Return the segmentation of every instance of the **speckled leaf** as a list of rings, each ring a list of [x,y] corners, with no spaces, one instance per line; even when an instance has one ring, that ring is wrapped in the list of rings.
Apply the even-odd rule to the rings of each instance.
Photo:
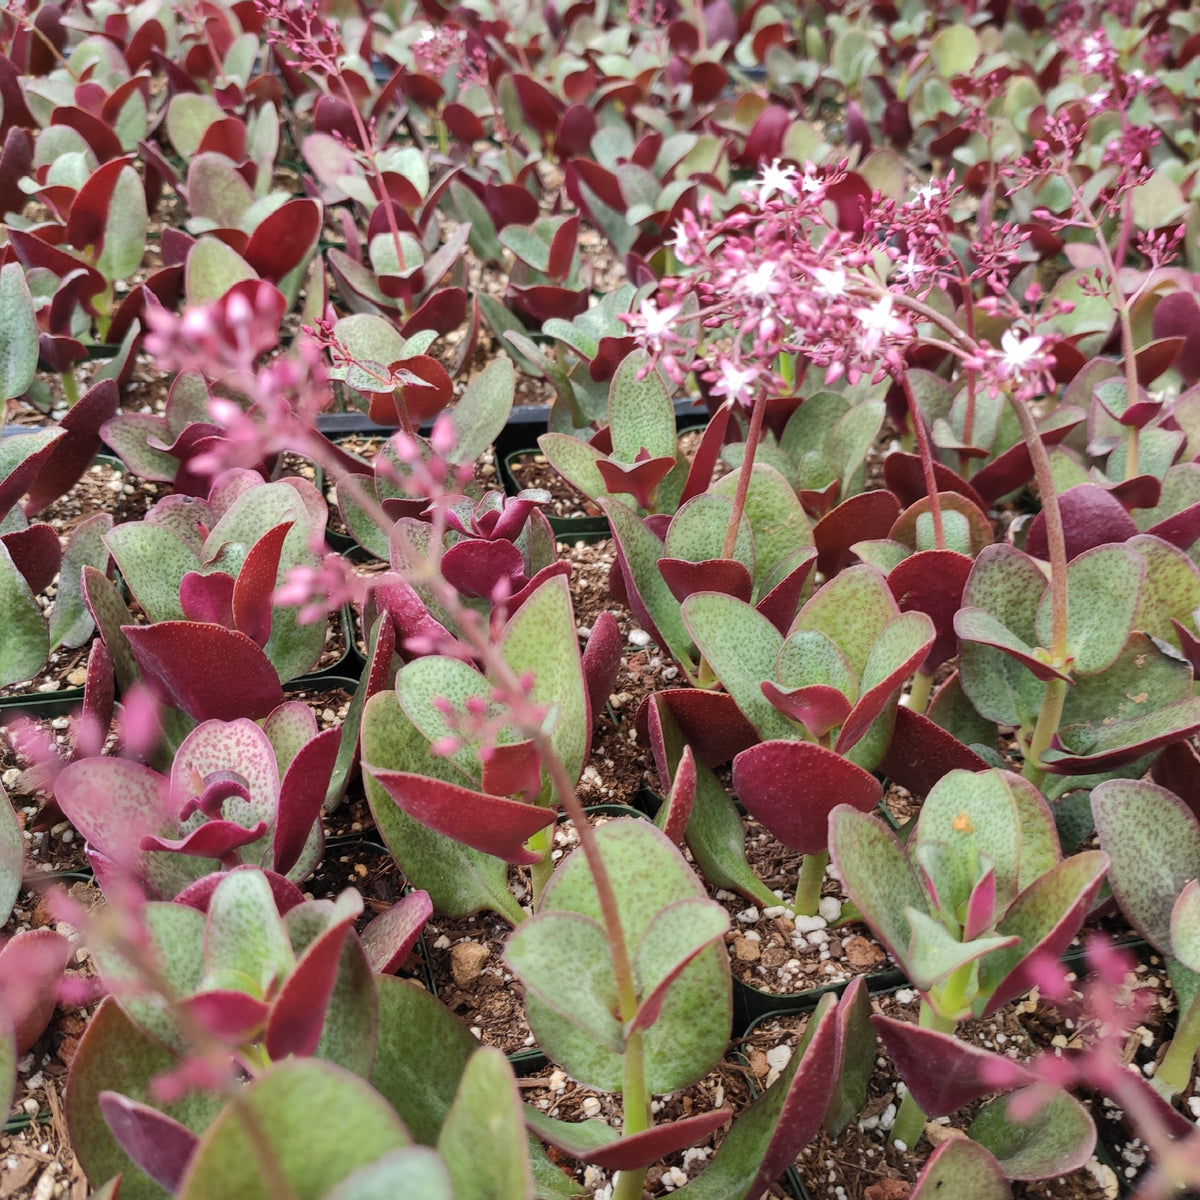
[[[690,595],[681,607],[682,615],[691,636],[716,675],[746,717],[764,739],[795,739],[799,733],[798,726],[777,710],[763,694],[761,683],[774,677],[776,665],[784,640],[773,624],[747,603],[722,593],[703,592]]]
[[[1018,1122],[1010,1116],[1010,1106],[1025,1094],[1021,1092],[991,1102],[978,1114],[968,1129],[968,1136],[994,1154],[1007,1178],[1018,1180],[1048,1179],[1067,1174],[1080,1168],[1087,1162],[1095,1146],[1096,1130],[1091,1118],[1078,1100],[1064,1092],[1057,1092],[1023,1121]]]
[[[152,1103],[152,1080],[178,1065],[174,1055],[132,1022],[113,998],[106,998],[84,1032],[72,1062],[65,1104],[72,1147],[89,1179],[95,1184],[122,1172],[121,1200],[162,1200],[168,1194],[131,1162],[109,1130],[99,1108],[99,1093],[108,1088],[141,1103]],[[193,1132],[201,1133],[221,1107],[220,1097],[194,1089],[175,1104],[157,1106]]]
[[[632,463],[643,449],[652,457],[675,457],[676,445],[675,417],[669,392],[658,370],[650,368],[640,380],[638,375],[648,366],[645,352],[634,352],[623,359],[613,376],[609,393],[609,412],[614,458],[624,463]]]
[[[688,898],[666,904],[650,922],[634,956],[633,969],[639,1004],[632,1028],[647,1028],[657,1020],[667,992],[684,968],[705,948],[724,936],[729,927],[728,912],[714,901]]]
[[[468,663],[441,655],[428,655],[413,660],[402,667],[396,677],[395,692],[404,713],[430,743],[453,736],[458,741],[457,732],[439,709],[436,701],[447,701],[456,713],[463,713],[468,700],[482,700],[490,703],[490,687],[482,674]],[[475,743],[468,741],[443,758],[457,767],[465,777],[460,782],[472,781],[482,784],[482,770]],[[513,735],[502,731],[500,740],[505,741]]]
[[[256,996],[265,996],[274,984],[287,976],[294,964],[291,944],[275,905],[271,888],[265,877],[258,871],[228,872],[215,890],[209,904],[204,939],[204,987],[234,987]]]
[[[248,280],[258,280],[257,274],[235,250],[215,236],[202,236],[189,250],[185,266],[185,291],[187,303],[191,305],[211,304],[219,300],[237,283]]]
[[[185,573],[199,569],[200,563],[196,555],[176,533],[164,527],[143,522],[131,522],[117,525],[104,535],[104,541],[116,562],[131,592],[152,622],[182,620],[184,613],[179,600],[180,584]]]
[[[1173,956],[1192,972],[1200,972],[1200,884],[1194,879],[1186,884],[1176,900],[1171,916],[1170,929]]]
[[[846,891],[874,932],[898,961],[903,961],[912,937],[912,929],[905,910],[927,911],[925,892],[898,838],[878,820],[848,805],[842,805],[834,809],[830,817],[829,848],[832,860],[843,880]]]
[[[1060,722],[1061,728],[1092,722],[1102,725],[1107,719],[1126,720],[1146,714],[1191,697],[1194,676],[1189,665],[1166,651],[1146,634],[1133,633],[1115,662],[1099,675],[1078,677],[1067,693]]]
[[[390,1151],[372,1163],[353,1172],[325,1196],[322,1200],[394,1200],[398,1196],[407,1196],[427,1200],[454,1200],[453,1186],[446,1165],[433,1150],[421,1145]]]
[[[596,500],[609,495],[604,480],[596,463],[604,456],[593,447],[568,434],[551,431],[538,437],[538,445],[547,459],[561,475],[586,495]]]
[[[0,611],[5,614],[0,630],[0,687],[30,679],[45,663],[49,646],[45,619],[34,595],[13,562],[7,547],[0,540]]]
[[[819,1131],[839,1074],[842,1052],[835,997],[827,996],[821,1000],[805,1028],[804,1037],[777,1080],[739,1116],[721,1144],[709,1168],[672,1195],[683,1200],[743,1200],[760,1196],[768,1185],[779,1177]]]
[[[932,621],[924,612],[902,613],[887,623],[872,647],[859,680],[859,698],[838,735],[836,746],[839,753],[845,753],[863,738],[874,721],[882,715],[889,702],[894,702],[901,687],[924,660],[934,640],[936,632]]]
[[[1171,954],[1171,912],[1186,883],[1200,875],[1200,823],[1185,804],[1170,791],[1146,780],[1112,780],[1101,783],[1091,792],[1091,804],[1102,849],[1110,856],[1109,879],[1115,898],[1133,927],[1164,954]]]
[[[504,660],[517,676],[531,671],[535,679],[529,699],[548,708],[551,715],[550,742],[573,782],[578,780],[582,772],[590,739],[587,719],[588,701],[569,586],[565,576],[559,575],[547,578],[508,620],[499,642]],[[543,784],[541,802],[557,802],[548,775]]]
[[[24,853],[24,842],[21,825],[5,790],[0,785],[0,915],[6,921],[20,890]]]
[[[281,778],[305,744],[317,737],[319,731],[313,709],[301,701],[288,701],[276,708],[262,724],[261,728],[273,750],[278,777]]]
[[[476,1051],[465,1068],[455,1100],[442,1125],[437,1148],[450,1172],[455,1200],[534,1200],[534,1185],[525,1135],[522,1107],[512,1068],[501,1051],[486,1047]],[[479,1154],[484,1146],[487,1155]]]
[[[861,679],[872,650],[889,621],[899,616],[900,611],[882,573],[864,564],[847,568],[826,584],[804,605],[793,624],[791,631],[816,629],[832,639],[842,651],[856,677]]]
[[[64,970],[75,949],[62,933],[44,927],[21,930],[8,939],[0,954],[0,1004],[12,1019],[17,1053],[23,1057],[44,1033],[54,1014]]]
[[[410,1144],[410,1138],[390,1105],[362,1080],[335,1065],[315,1059],[292,1059],[273,1065],[253,1080],[208,1128],[192,1160],[178,1200],[206,1200],[210,1197],[237,1196],[241,1200],[271,1200],[278,1192],[260,1172],[260,1160],[246,1130],[246,1108],[253,1114],[260,1135],[273,1153],[275,1164],[295,1200],[317,1200],[353,1171],[378,1160],[384,1154]]]
[[[1179,637],[1172,624],[1172,617],[1191,627],[1193,615],[1200,606],[1200,570],[1183,551],[1157,537],[1140,534],[1128,540],[1127,546],[1140,554],[1146,565],[1145,580],[1134,621],[1134,628],[1179,646]]]
[[[113,526],[112,515],[98,512],[75,527],[64,550],[60,578],[50,625],[50,642],[52,646],[63,645],[73,648],[83,645],[92,633],[94,622],[85,604],[82,590],[81,573],[85,564],[101,571],[108,564],[109,552],[102,539]]]
[[[163,982],[176,996],[190,996],[199,985],[203,970],[204,915],[192,907],[165,902],[151,902],[142,909],[142,917],[147,929],[150,949],[157,957]],[[123,984],[135,984],[140,977],[114,949],[98,944],[92,947],[98,972],[108,987],[118,995],[123,1009],[142,1029],[173,1050],[182,1051],[186,1043],[178,1030],[175,1019],[159,996],[139,993],[136,988],[123,988]],[[130,1090],[116,1082],[111,1085],[128,1094]]]
[[[1132,630],[1146,571],[1145,561],[1132,550],[1123,546],[1107,545],[1094,548],[1077,556],[1068,566],[1068,653],[1074,657],[1074,670],[1081,674],[1093,674],[1103,670],[1116,659]],[[1048,647],[1051,635],[1051,598],[1048,591],[1043,597],[1037,611],[1036,628],[1040,644]]]
[[[479,1044],[460,1020],[440,1001],[415,981],[387,976],[376,977],[380,1010],[380,1037],[370,1082],[393,1106],[418,1143],[435,1145],[443,1120],[451,1105],[463,1070]]]
[[[11,261],[0,269],[0,399],[7,400],[21,396],[34,380],[38,359],[38,327],[32,298],[23,267],[19,262]],[[4,459],[0,456],[0,478],[9,473],[4,468]]]
[[[943,983],[958,969],[992,954],[1016,941],[997,936],[980,937],[970,942],[962,942],[938,919],[921,910],[909,908],[905,914],[912,927],[912,940],[901,960],[904,971],[915,987],[927,993],[937,985]],[[957,1019],[965,1014],[958,1011],[939,1011],[941,1016]]]
[[[674,1090],[701,1077],[725,1050],[731,1001],[728,959],[722,946],[708,947],[692,960],[669,990],[658,1021],[644,1033],[647,1088],[655,1093]],[[702,887],[678,850],[649,821],[617,820],[597,828],[596,839],[611,876],[629,952],[632,958],[652,919],[665,904],[689,897],[705,898]],[[547,1054],[580,1080],[605,1090],[620,1091],[622,1084],[622,1058],[597,1043],[587,1045],[573,1033],[574,1026],[531,996],[528,1003],[530,1024]],[[543,893],[542,911],[579,913],[598,922],[602,914],[585,857],[576,851],[559,866]]]
[[[1190,736],[1200,728],[1200,697],[1193,697],[1131,719],[1121,720],[1102,718],[1096,722],[1060,727],[1050,747],[1042,756],[1044,765],[1053,772],[1068,774],[1089,774],[1123,766],[1155,749]]]
[[[515,384],[515,373],[512,359],[500,355],[472,380],[451,411],[457,442],[448,457],[451,462],[473,463],[492,443],[503,428],[512,407]]]
[[[127,278],[133,274],[141,263],[145,250],[148,221],[144,185],[137,171],[127,163],[119,171],[108,200],[106,219],[100,251],[94,265],[109,282]]]
[[[625,1038],[616,1016],[618,1004],[613,964],[607,937],[600,922],[575,912],[542,911],[516,928],[506,943],[505,959],[537,1001],[574,1027],[573,1040],[581,1042],[582,1050],[559,1044],[568,1064],[580,1054],[586,1056],[589,1042],[595,1041],[618,1055],[625,1051]]]
[[[516,924],[524,918],[507,886],[507,868],[503,861],[441,836],[405,814],[367,772],[363,781],[371,809],[382,837],[413,885],[429,892],[436,910],[447,915],[469,915],[483,908],[491,908]],[[425,776],[453,781],[459,775],[450,764],[429,754],[428,741],[404,713],[394,691],[382,691],[369,699],[364,709],[361,734],[363,762],[379,768],[418,771]]]
[[[939,1200],[943,1196],[966,1194],[977,1200],[1010,1200],[1011,1189],[1002,1167],[986,1148],[967,1138],[951,1138],[933,1151],[913,1186],[909,1200]]]
[[[1100,851],[1085,851],[1061,862],[1021,892],[998,925],[997,932],[1020,939],[1015,947],[1001,950],[980,964],[980,999],[976,1004],[976,1010],[989,1015],[1005,1003],[1023,994],[1038,981],[1032,959],[1055,959],[1065,952],[1091,907],[1109,864],[1108,856]]]
[[[338,749],[340,735],[338,730],[331,728],[322,732],[304,745],[288,768],[281,783],[270,865],[281,874],[305,878],[316,863],[306,859],[305,851],[314,835],[318,838],[317,855],[323,845],[324,832],[320,822],[320,815]]]
[[[664,553],[664,542],[646,526],[633,510],[618,501],[608,499],[600,503],[610,521],[631,607],[639,622],[662,643],[683,671],[694,681],[696,664],[690,635],[683,621],[679,604],[656,565]]]
[[[781,473],[766,464],[753,465],[744,511],[752,529],[757,557],[755,583],[757,591],[780,562],[801,547],[814,545],[811,525],[794,490]],[[716,481],[709,490],[715,494],[734,497],[741,472],[736,470]]]
[[[1022,840],[1022,831],[1014,798],[1003,773],[996,769],[982,772],[952,771],[933,787],[922,806],[916,832],[917,843],[940,843],[950,848],[949,864],[962,864],[968,889],[973,864],[982,854],[992,862],[997,882],[997,902],[1002,910],[1017,896]]]

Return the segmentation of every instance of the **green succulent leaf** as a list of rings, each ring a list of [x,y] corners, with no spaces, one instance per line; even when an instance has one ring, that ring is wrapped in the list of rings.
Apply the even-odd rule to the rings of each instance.
[[[648,369],[648,360],[645,352],[639,351],[626,356],[613,375],[609,395],[609,413],[614,458],[623,463],[632,463],[643,449],[652,457],[674,457],[676,450],[676,422],[670,394],[658,369]]]
[[[503,860],[466,847],[439,834],[406,815],[367,772],[363,781],[372,813],[383,839],[413,885],[430,893],[435,910],[451,916],[472,914],[484,908],[492,909],[516,925],[524,916],[507,886],[507,866]],[[454,766],[430,753],[428,740],[403,712],[394,690],[377,693],[366,702],[362,723],[362,761],[381,769],[410,771],[456,784],[462,780]]]
[[[1096,1130],[1091,1118],[1080,1103],[1066,1092],[1058,1091],[1030,1116],[1018,1121],[1012,1115],[1012,1107],[1025,1093],[1019,1092],[994,1101],[981,1110],[968,1129],[968,1137],[982,1145],[994,1155],[1008,1178],[1016,1180],[1035,1180],[1057,1177],[1078,1169],[1086,1163],[1095,1146]]]
[[[1185,885],[1174,905],[1170,921],[1171,944],[1174,957],[1184,966],[1194,972],[1200,972],[1200,884],[1194,878]]]
[[[456,1097],[442,1127],[437,1146],[452,1178],[454,1200],[532,1200],[534,1189],[521,1103],[512,1069],[502,1051],[487,1047],[479,1049],[467,1064]]]
[[[1092,790],[1091,803],[1101,847],[1110,858],[1109,879],[1117,903],[1138,932],[1165,954],[1171,954],[1171,918],[1174,904],[1188,882],[1200,876],[1200,823],[1182,800],[1166,789],[1147,780],[1107,780]]]
[[[542,911],[516,928],[506,944],[505,959],[541,1004],[617,1055],[623,1053],[626,1044],[617,1015],[618,1005],[611,953],[605,931],[600,922],[574,912]]]
[[[865,565],[855,565],[841,572],[820,589],[802,608],[789,632],[814,629],[823,632],[840,648],[856,677],[861,679],[872,651],[889,622],[901,613],[882,573]]]
[[[802,736],[798,725],[778,711],[762,693],[761,683],[774,678],[776,664],[783,646],[783,637],[769,620],[750,605],[726,593],[702,592],[690,595],[682,605],[682,616],[691,636],[716,676],[763,739],[796,740]]]
[[[813,545],[812,528],[794,489],[779,471],[765,464],[754,464],[747,493],[744,512],[751,525],[757,559],[754,583],[757,594],[761,589],[763,582],[771,576],[778,564],[801,547]],[[740,469],[718,479],[708,491],[733,499],[741,473]]]
[[[11,261],[0,269],[0,401],[22,396],[34,380],[38,359],[38,327],[32,298],[23,267],[19,262]],[[8,473],[0,468],[0,478]]]
[[[260,871],[227,872],[214,891],[208,907],[204,947],[205,978],[201,986],[232,987],[263,998],[275,983],[285,978],[295,962],[290,939],[278,912],[268,880]]]
[[[435,1152],[427,1147],[415,1146],[391,1151],[372,1163],[353,1172],[327,1194],[322,1200],[394,1200],[398,1196],[418,1197],[422,1200],[454,1200],[453,1184],[445,1164]]]
[[[361,1078],[322,1060],[292,1058],[273,1065],[249,1083],[234,1102],[230,1102],[205,1133],[192,1158],[179,1194],[179,1200],[205,1200],[209,1197],[236,1196],[243,1200],[271,1200],[279,1195],[277,1183],[284,1182],[295,1200],[318,1200],[348,1176],[393,1151],[410,1145],[412,1141],[390,1105]],[[264,1157],[250,1139],[248,1113],[254,1121],[256,1137],[268,1147],[274,1169],[268,1174],[263,1168]]]
[[[728,961],[723,946],[710,946],[691,959],[667,992],[658,1020],[644,1032],[646,1087],[654,1094],[673,1090],[701,1077],[725,1050],[727,1030],[725,1016],[732,1010]],[[631,961],[657,913],[673,901],[692,898],[705,899],[702,887],[678,850],[649,821],[615,820],[596,829],[596,839],[610,875]],[[530,1023],[545,1052],[578,1079],[608,1091],[620,1091],[623,1077],[622,1058],[589,1037],[579,1035],[577,1027],[530,994],[527,1001]],[[541,911],[575,913],[600,922],[600,905],[585,857],[576,851],[559,866],[543,894]]]
[[[0,630],[0,687],[30,679],[45,663],[49,649],[46,623],[36,599],[23,576],[17,569],[6,546],[0,541],[0,611],[5,615]]]
[[[1010,1200],[1011,1188],[1003,1170],[989,1150],[978,1143],[967,1138],[951,1138],[938,1147],[930,1157],[914,1185],[910,1200],[930,1200],[954,1194],[960,1190],[978,1200]]]

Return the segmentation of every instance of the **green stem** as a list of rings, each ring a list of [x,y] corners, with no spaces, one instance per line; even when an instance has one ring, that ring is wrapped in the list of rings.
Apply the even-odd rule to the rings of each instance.
[[[802,860],[794,904],[795,911],[800,915],[812,916],[817,914],[825,870],[829,860],[829,852],[826,850],[816,853],[805,854]]]
[[[531,904],[536,912],[542,893],[552,874],[554,865],[550,855],[552,843],[552,826],[539,831],[530,838],[527,844],[530,850],[541,854],[541,858],[530,866]]]
[[[629,1034],[623,1059],[622,1101],[623,1105],[623,1135],[627,1137],[648,1130],[652,1127],[651,1096],[646,1087],[644,1043],[644,1030],[638,1029]],[[613,1191],[613,1200],[641,1200],[647,1169],[621,1170]]]
[[[1175,1033],[1166,1054],[1154,1076],[1159,1091],[1167,1090],[1172,1097],[1184,1092],[1190,1080],[1197,1051],[1200,1047],[1200,994],[1192,1002],[1186,1013],[1181,1014]]]
[[[1047,683],[1034,732],[1030,740],[1022,774],[1024,778],[1040,787],[1045,771],[1042,765],[1042,756],[1059,728],[1069,684],[1066,680],[1052,679]]]
[[[69,368],[60,374],[60,380],[67,403],[69,407],[73,407],[77,402],[79,398],[79,394],[77,385],[73,370]]]
[[[912,711],[924,714],[927,710],[932,691],[933,675],[919,669],[914,675],[910,688],[908,707]]]

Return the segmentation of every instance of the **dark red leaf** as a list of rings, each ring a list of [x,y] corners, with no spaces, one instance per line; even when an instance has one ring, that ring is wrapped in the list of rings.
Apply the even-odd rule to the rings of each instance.
[[[881,489],[852,495],[819,520],[813,528],[813,539],[818,552],[817,569],[829,579],[855,560],[850,547],[854,542],[887,538],[901,511],[900,503],[891,491]]]
[[[804,854],[819,853],[828,847],[828,815],[838,804],[847,803],[864,812],[876,806],[882,795],[882,787],[872,774],[829,749],[810,742],[771,740],[746,749],[733,760],[733,788],[748,812],[759,820],[780,842]]]
[[[817,739],[824,738],[830,730],[843,724],[851,711],[850,700],[838,689],[830,685],[817,684],[788,690],[782,689],[771,680],[765,680],[761,685],[762,693],[774,707],[785,716],[804,725],[812,737]]]
[[[1200,502],[1197,502],[1155,524],[1145,532],[1160,538],[1185,551],[1189,550],[1200,536]]]
[[[730,559],[714,559],[701,562],[692,562],[682,559],[665,557],[658,560],[658,567],[673,595],[681,602],[693,593],[699,591],[714,591],[732,595],[746,603],[750,601],[753,590],[753,583],[749,571],[743,563]]]
[[[982,508],[1022,486],[1032,478],[1033,470],[1028,451],[1022,439],[982,468],[972,478],[972,486],[985,503]],[[1042,441],[1047,447],[1059,444],[1071,431],[1085,419],[1085,414],[1079,409],[1064,406],[1056,411],[1045,424],[1053,421],[1053,427],[1040,429]]]
[[[510,77],[515,88],[518,100],[529,124],[546,140],[556,130],[564,105],[542,85],[527,75],[514,72]]]
[[[107,378],[89,388],[60,421],[59,426],[67,435],[56,442],[49,457],[44,460],[36,476],[30,483],[24,509],[27,516],[33,516],[72,488],[85,472],[101,447],[100,426],[116,413],[120,398],[116,381]]]
[[[661,704],[666,706],[679,727],[686,742],[694,747],[698,760],[712,770],[759,741],[758,734],[728,694],[688,688],[684,689],[669,689],[655,693],[642,704],[635,721],[640,737],[651,745],[660,779],[665,788],[672,778],[661,747],[661,732],[656,736],[657,714],[652,715],[652,709]]]
[[[658,814],[656,822],[673,844],[682,845],[694,806],[698,779],[694,753],[690,745],[685,745],[668,795],[664,802],[664,811]]]
[[[262,277],[278,283],[299,265],[312,251],[318,239],[322,217],[321,205],[314,199],[299,198],[289,201],[268,216],[256,227],[242,255],[252,268]]]
[[[266,644],[271,631],[273,608],[272,604],[283,546],[294,522],[289,520],[274,527],[260,537],[248,551],[235,583],[232,599],[234,626],[261,646]]]
[[[643,1132],[619,1138],[599,1148],[591,1148],[585,1140],[574,1141],[562,1126],[544,1127],[540,1125],[534,1127],[541,1137],[583,1162],[592,1163],[606,1170],[633,1171],[643,1169],[669,1154],[675,1153],[704,1139],[731,1119],[732,1109],[722,1108],[659,1124]]]
[[[1113,542],[1123,542],[1137,533],[1137,527],[1120,501],[1104,488],[1096,484],[1084,483],[1067,489],[1059,497],[1068,560],[1091,548]],[[1048,559],[1049,555],[1044,514],[1039,512],[1026,532],[1025,552],[1039,559]]]
[[[232,856],[235,851],[258,840],[267,832],[266,822],[260,821],[250,828],[231,821],[211,818],[180,839],[171,839],[152,834],[144,835],[137,846],[141,851],[163,851],[204,858],[212,858],[224,861]]]
[[[768,162],[781,155],[784,136],[793,119],[789,110],[777,104],[770,104],[760,113],[747,136],[744,149],[740,157],[742,165],[748,168],[755,168],[763,162]]]
[[[439,780],[405,772],[380,770],[364,764],[365,768],[405,813],[436,831],[474,849],[503,859],[516,865],[529,865],[540,860],[541,855],[525,848],[528,839],[555,821],[555,814],[549,810],[503,797],[488,795]]]
[[[17,258],[27,270],[37,267],[45,268],[61,279],[81,268],[88,273],[88,285],[80,294],[81,300],[87,307],[93,297],[103,292],[107,285],[102,275],[93,267],[69,252],[51,244],[33,233],[10,226],[7,230],[9,242]]]
[[[179,1001],[182,1008],[206,1030],[221,1040],[237,1045],[258,1040],[269,1016],[270,1007],[267,1003],[244,992],[230,989],[205,991]]]
[[[696,104],[709,104],[721,95],[728,81],[728,75],[722,64],[712,61],[704,61],[693,65],[688,75],[688,80],[692,87],[693,99]]]
[[[894,493],[902,507],[907,507],[928,494],[921,461],[918,455],[893,450],[884,460],[884,481],[888,490]],[[945,465],[935,461],[933,465],[935,480],[940,492],[955,492],[965,496],[981,509],[986,509],[987,505],[973,486]]]
[[[952,1034],[924,1028],[913,1022],[906,1022],[876,1014],[870,1017],[875,1030],[922,1111],[930,1118],[946,1116],[986,1095],[1009,1091],[1032,1083],[1035,1079],[1031,1072],[1010,1058],[976,1047]]]
[[[277,911],[283,915],[299,904],[304,903],[304,895],[297,886],[275,871],[256,867],[249,864],[242,864],[225,871],[213,872],[190,885],[174,897],[173,903],[184,904],[206,913],[215,889],[227,875],[236,871],[252,870],[264,875],[269,885]]]
[[[510,282],[505,293],[505,298],[519,316],[531,323],[539,326],[554,316],[570,320],[586,311],[589,305],[589,292],[585,289],[574,289],[551,285],[517,285]]]
[[[303,745],[289,765],[281,782],[274,838],[274,869],[285,876],[296,864],[314,827],[319,829],[320,813],[337,757],[340,740],[340,730],[331,727]]]
[[[172,1193],[180,1187],[190,1159],[198,1143],[198,1138],[191,1130],[173,1118],[149,1106],[111,1091],[102,1091],[98,1098],[100,1111],[113,1136],[132,1161],[159,1186]]]
[[[71,106],[55,108],[51,117],[51,125],[62,125],[75,129],[84,139],[95,154],[99,162],[103,164],[120,157],[124,150],[113,128],[97,117],[79,108]]]
[[[506,596],[523,588],[526,582],[524,557],[511,541],[503,540],[490,541],[473,538],[458,542],[443,554],[441,568],[444,581],[464,596],[491,599],[497,595],[497,586],[503,587]]]
[[[59,570],[62,556],[62,548],[57,533],[50,525],[38,523],[17,531],[0,535],[0,540],[8,551],[18,572],[23,576],[31,591],[36,594],[41,593],[53,581]]]
[[[485,792],[492,795],[516,798],[527,804],[535,804],[542,785],[541,758],[536,746],[531,740],[495,745],[483,762],[482,783]]]
[[[185,617],[190,621],[217,624],[229,628],[234,628],[233,608],[234,578],[226,573],[217,571],[204,574],[190,570],[181,579],[179,595],[180,605]]]
[[[462,287],[446,287],[431,293],[405,322],[401,328],[402,335],[407,338],[418,332],[432,330],[444,335],[459,329],[465,320],[467,313],[467,292]]]
[[[595,116],[587,105],[582,103],[574,103],[567,108],[560,119],[554,141],[556,153],[560,159],[580,157],[590,153],[591,140],[596,130]]]
[[[9,212],[21,213],[29,199],[18,185],[20,179],[32,173],[33,161],[33,145],[29,135],[23,128],[13,124],[4,137],[3,148],[0,152],[0,218]],[[2,95],[3,85],[0,81],[0,106],[4,103]]]
[[[325,930],[310,943],[285,981],[272,1005],[266,1028],[265,1045],[272,1060],[278,1061],[290,1055],[305,1057],[313,1055],[318,1045],[337,978],[341,951],[352,926],[353,916],[349,916]]]
[[[588,637],[582,656],[582,661],[589,703],[589,726],[603,709],[613,688],[620,665],[623,646],[623,638],[615,616],[605,609],[597,618]]]
[[[798,609],[805,582],[816,561],[815,548],[803,547],[786,558],[786,572],[780,582],[776,583],[756,605],[757,610],[769,620],[785,636]]]
[[[658,486],[675,465],[675,459],[671,455],[652,458],[645,458],[631,466],[625,466],[607,458],[597,459],[595,464],[604,482],[606,490],[614,494],[629,493],[640,508],[653,508]]]
[[[537,200],[528,189],[518,184],[503,184],[497,185],[488,183],[484,186],[483,201],[498,231],[511,224],[528,225],[537,220],[539,213]]]
[[[1152,317],[1152,331],[1156,339],[1183,338],[1182,343],[1174,364],[1186,386],[1190,386],[1200,379],[1200,305],[1192,291],[1178,290],[1161,297],[1154,309]]]
[[[921,669],[930,675],[945,661],[957,654],[958,640],[953,627],[954,616],[960,606],[963,590],[974,561],[969,556],[952,551],[927,550],[916,553],[901,561],[888,575],[888,584],[902,611],[918,611],[926,613],[934,622],[936,638]]]
[[[198,721],[213,719],[232,720],[244,716],[255,720],[268,715],[284,698],[278,675],[262,649],[245,634],[216,625],[171,620],[148,626],[121,626],[145,680],[160,701],[188,713]]]
[[[35,129],[39,125],[26,105],[20,78],[20,74],[10,59],[5,54],[0,54],[0,133],[5,134],[7,144],[7,134],[12,128]]]
[[[443,409],[453,396],[453,380],[440,362],[428,355],[418,355],[389,363],[389,370],[410,378],[414,381],[400,383],[401,401],[407,410],[410,421],[415,424],[431,420]],[[371,394],[369,415],[377,424],[394,425],[400,424],[396,409],[397,399],[390,394]]]
[[[0,950],[0,998],[12,1018],[19,1056],[27,1053],[46,1028],[56,1008],[59,982],[74,949],[62,934],[45,927],[18,932]]]
[[[469,109],[457,101],[444,106],[442,117],[451,135],[459,142],[468,145],[486,138],[486,129],[482,121]]]
[[[580,219],[577,215],[569,218],[557,229],[552,239],[548,259],[547,275],[554,280],[566,281],[575,256],[579,248],[579,235]]]

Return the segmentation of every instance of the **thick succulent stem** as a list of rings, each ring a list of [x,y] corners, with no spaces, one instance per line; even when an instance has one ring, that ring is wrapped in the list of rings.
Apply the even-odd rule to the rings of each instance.
[[[825,870],[829,860],[829,851],[825,850],[817,853],[807,854],[803,856],[794,905],[796,913],[812,917],[818,910]]]
[[[1181,1013],[1174,1037],[1154,1077],[1154,1081],[1159,1090],[1175,1096],[1186,1090],[1191,1078],[1197,1052],[1200,1047],[1200,995],[1198,995],[1187,1010]]]

